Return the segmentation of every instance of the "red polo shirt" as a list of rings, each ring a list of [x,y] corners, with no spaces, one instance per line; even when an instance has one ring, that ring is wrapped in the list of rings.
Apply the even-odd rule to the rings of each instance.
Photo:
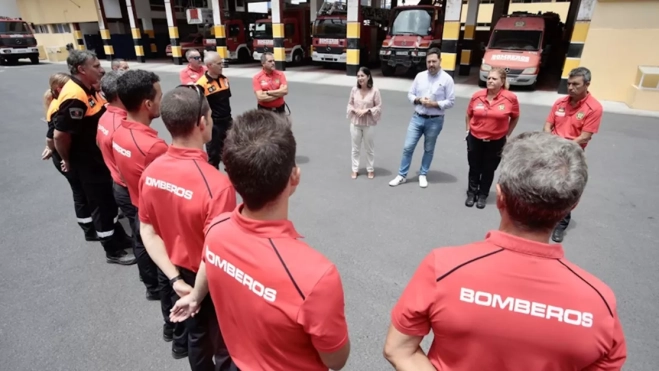
[[[435,368],[446,371],[499,370],[515,371],[548,370],[619,370],[626,359],[626,343],[617,313],[616,299],[611,289],[597,278],[566,260],[561,244],[547,244],[527,240],[498,231],[490,231],[484,241],[464,246],[435,249],[422,262],[392,312],[392,323],[400,332],[410,336],[426,336],[432,329],[434,337],[428,356]]]
[[[279,89],[283,85],[287,85],[287,81],[284,73],[277,70],[273,70],[272,73],[268,74],[263,70],[262,70],[253,77],[253,86],[254,92],[261,91],[265,92]],[[282,106],[285,102],[283,97],[268,102],[260,101],[257,103],[265,107],[274,108]]]
[[[506,89],[501,89],[491,102],[487,100],[487,89],[482,89],[473,95],[467,109],[467,114],[470,118],[469,125],[469,129],[472,135],[479,139],[497,140],[503,138],[508,132],[511,120],[519,117],[519,105],[517,97],[515,94]]]
[[[110,172],[114,182],[123,186],[126,186],[120,176],[114,159],[114,155],[112,147],[112,138],[116,129],[127,116],[127,112],[120,108],[108,105],[106,111],[99,120],[97,135],[96,140],[103,157],[105,163]]]
[[[152,225],[164,242],[170,261],[175,265],[197,273],[202,257],[205,228],[213,218],[223,213],[232,211],[236,206],[236,196],[235,191],[228,178],[207,162],[208,158],[204,151],[170,146],[166,153],[153,161],[143,172],[139,184],[139,193],[140,197],[139,214],[140,221]]]
[[[210,292],[226,344],[234,362],[241,370],[327,370],[317,352],[333,352],[342,348],[348,341],[348,334],[344,311],[344,296],[341,280],[337,269],[326,257],[297,239],[301,238],[289,220],[269,221],[255,221],[241,215],[242,204],[231,213],[221,215],[210,224],[206,237],[204,257]]]
[[[582,132],[589,132],[594,134],[598,132],[600,126],[603,113],[603,107],[589,92],[585,98],[580,101],[573,107],[570,103],[570,96],[560,98],[555,102],[548,116],[547,121],[553,125],[552,133],[569,140],[572,140],[580,136]],[[585,149],[588,143],[580,145]]]
[[[161,155],[166,152],[168,147],[164,140],[157,136],[157,131],[143,124],[131,121],[124,120],[116,130],[113,136],[113,154],[119,173],[124,181],[129,191],[131,202],[135,207],[139,207],[139,181],[142,174],[148,165]]]
[[[187,85],[188,84],[193,84],[202,77],[207,70],[207,67],[202,65],[199,70],[193,70],[188,64],[180,73],[180,78],[181,84]]]

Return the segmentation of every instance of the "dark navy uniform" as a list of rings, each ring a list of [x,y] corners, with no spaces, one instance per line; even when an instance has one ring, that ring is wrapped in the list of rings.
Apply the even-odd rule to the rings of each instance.
[[[58,96],[59,108],[54,114],[53,120],[54,130],[70,134],[71,138],[69,154],[68,172],[71,177],[79,182],[90,210],[95,230],[105,250],[109,261],[125,264],[133,264],[135,259],[118,261],[117,259],[125,255],[124,249],[132,248],[132,244],[125,233],[123,228],[118,222],[118,208],[114,199],[111,176],[103,160],[101,152],[96,143],[96,135],[99,117],[105,112],[104,100],[96,91],[89,89],[73,76],[70,81],[65,84]]]
[[[231,93],[228,80],[225,76],[221,75],[215,80],[206,72],[196,83],[204,89],[204,93],[211,109],[213,122],[212,137],[211,141],[206,144],[206,148],[210,164],[219,169],[219,164],[221,160],[223,145],[227,132],[232,125],[232,121],[230,101]]]
[[[86,241],[94,241],[98,240],[93,224],[91,214],[81,183],[78,178],[67,172],[63,172],[61,168],[61,157],[57,151],[53,148],[51,158],[55,167],[68,181],[73,194],[74,206],[77,222],[84,232]],[[59,110],[59,99],[53,99],[50,104],[46,116],[48,127],[46,138],[53,141],[54,131],[53,115]]]

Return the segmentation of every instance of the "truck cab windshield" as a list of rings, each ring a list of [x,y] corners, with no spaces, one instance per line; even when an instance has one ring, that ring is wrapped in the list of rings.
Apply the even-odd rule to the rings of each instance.
[[[432,16],[427,10],[420,9],[401,10],[396,16],[390,31],[390,35],[410,35],[427,36],[431,27]]]
[[[341,19],[322,19],[314,21],[313,32],[314,37],[341,38],[345,38],[346,36],[347,20]]]
[[[528,31],[514,30],[496,30],[495,28],[489,46],[490,49],[510,50],[539,51],[542,35],[542,31],[534,31],[526,30]]]
[[[4,22],[0,21],[0,33],[5,34],[12,34],[10,33],[19,34],[30,34],[31,30],[25,22]]]
[[[253,34],[253,38],[256,39],[272,39],[273,37],[272,27],[272,23],[268,22],[262,22],[260,23],[256,23],[254,29]]]

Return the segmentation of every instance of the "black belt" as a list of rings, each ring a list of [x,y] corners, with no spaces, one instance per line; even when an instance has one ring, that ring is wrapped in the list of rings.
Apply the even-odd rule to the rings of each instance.
[[[277,107],[267,107],[260,104],[257,104],[257,109],[267,110],[272,111],[278,113],[286,113],[287,109],[288,111],[288,115],[290,115],[290,109],[286,103],[283,104]]]
[[[417,113],[415,111],[415,114],[422,118],[427,119],[436,118],[441,116],[443,115],[429,115]]]

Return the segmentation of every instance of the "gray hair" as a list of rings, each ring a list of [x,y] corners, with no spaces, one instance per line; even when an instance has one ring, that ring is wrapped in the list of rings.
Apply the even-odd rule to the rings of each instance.
[[[97,58],[96,53],[92,51],[88,50],[71,50],[67,59],[67,63],[69,71],[72,75],[76,75],[79,73],[78,68],[84,65],[87,61],[92,60]]]
[[[117,87],[117,79],[125,72],[120,70],[111,70],[103,75],[101,82],[101,90],[105,97],[108,102],[112,102],[118,98]]]
[[[203,94],[202,88],[196,85],[189,85],[187,86],[180,86],[170,91],[163,96],[161,103],[161,117],[167,129],[173,138],[188,136],[192,131],[199,121],[199,109],[200,93],[202,102],[201,115],[206,116],[210,109],[209,105]]]
[[[220,60],[222,59],[218,52],[212,51],[206,51],[204,54],[204,63],[207,64],[211,63],[215,61]]]
[[[196,53],[202,56],[202,55],[198,50],[194,49],[188,49],[190,50],[186,51],[185,56],[186,60],[190,58],[190,56],[192,53]]]
[[[115,67],[118,68],[120,66],[121,62],[124,62],[124,60],[120,58],[116,58],[118,59],[113,59],[111,63],[111,68],[114,69]]]
[[[260,59],[262,64],[266,62],[267,55],[268,56],[274,56],[273,53],[269,52],[266,52],[262,54]]]
[[[571,70],[568,77],[569,78],[579,77],[579,76],[583,77],[584,83],[590,83],[591,81],[591,72],[588,68],[584,67],[578,67]]]
[[[550,230],[573,209],[582,195],[588,179],[588,170],[584,152],[578,144],[549,133],[541,132],[527,132],[519,135],[507,143],[503,151],[499,182],[504,198],[506,211],[515,225],[528,230]]]

